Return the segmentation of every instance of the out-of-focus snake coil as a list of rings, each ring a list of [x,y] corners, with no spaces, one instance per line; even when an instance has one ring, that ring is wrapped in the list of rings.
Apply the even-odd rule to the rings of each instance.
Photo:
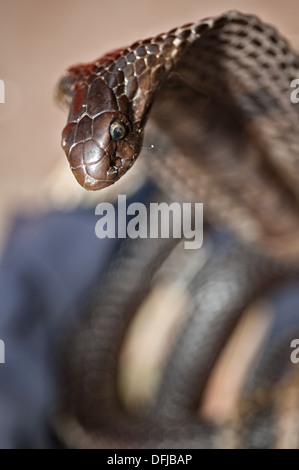
[[[141,40],[122,50],[112,52],[91,63],[71,67],[61,80],[58,89],[59,98],[70,106],[68,123],[63,131],[62,144],[75,177],[82,186],[89,190],[101,189],[114,183],[132,166],[142,149],[161,192],[159,198],[187,202],[203,202],[205,218],[212,224],[221,224],[237,236],[243,245],[213,253],[193,276],[188,286],[191,298],[186,321],[169,356],[155,399],[142,416],[132,418],[122,405],[117,385],[118,357],[128,326],[151,287],[151,280],[178,242],[174,239],[127,239],[116,253],[94,301],[71,340],[71,347],[64,366],[63,397],[56,423],[57,432],[67,445],[75,447],[165,447],[191,448],[214,447],[274,447],[277,442],[277,425],[274,410],[275,394],[271,388],[277,364],[290,369],[290,339],[298,337],[299,327],[295,325],[291,333],[279,338],[247,382],[244,393],[250,397],[246,413],[241,405],[239,416],[231,423],[217,425],[201,418],[197,411],[212,369],[244,310],[261,291],[274,282],[299,274],[299,107],[291,102],[291,82],[299,76],[299,58],[277,31],[255,17],[232,11],[225,14],[180,27],[146,40]],[[262,389],[266,398],[256,398]]]

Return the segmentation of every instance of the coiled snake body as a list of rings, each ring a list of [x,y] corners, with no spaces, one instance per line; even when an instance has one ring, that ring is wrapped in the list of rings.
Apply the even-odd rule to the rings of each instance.
[[[206,216],[212,223],[219,222],[234,232],[247,246],[213,257],[196,275],[190,285],[194,300],[183,332],[172,353],[152,409],[141,419],[129,418],[123,410],[116,386],[117,359],[128,323],[150,287],[150,279],[175,245],[175,240],[127,240],[116,255],[92,309],[84,318],[72,344],[72,351],[65,370],[65,396],[57,426],[64,441],[69,445],[85,447],[214,447],[225,445],[219,428],[196,417],[194,410],[202,395],[210,370],[246,305],[270,282],[295,273],[299,251],[299,179],[298,175],[299,109],[290,100],[290,84],[299,74],[299,60],[286,41],[272,28],[255,17],[235,12],[229,12],[220,16],[180,27],[150,39],[139,41],[127,48],[107,54],[95,62],[71,67],[59,83],[59,97],[70,105],[69,120],[63,132],[62,144],[77,181],[88,190],[101,189],[117,181],[133,164],[142,148],[154,144],[159,151],[144,152],[158,185],[170,195],[182,201],[203,201]],[[244,426],[248,445],[257,431],[259,437],[258,446],[273,446],[273,437],[269,431],[271,413],[262,419],[253,416]],[[269,364],[257,372],[256,381],[262,376],[265,382],[272,376]],[[281,346],[284,355],[290,343]]]

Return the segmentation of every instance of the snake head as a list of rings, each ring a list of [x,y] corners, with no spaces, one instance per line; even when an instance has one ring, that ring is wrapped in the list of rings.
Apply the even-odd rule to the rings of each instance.
[[[142,130],[133,121],[129,105],[124,94],[121,100],[110,85],[106,83],[102,76],[90,73],[86,66],[81,66],[76,69],[70,69],[69,73],[60,81],[59,88],[64,97],[64,101],[68,101],[70,105],[70,110],[68,122],[63,131],[62,138],[62,146],[68,159],[72,171],[78,182],[87,190],[96,190],[104,188],[116,182],[132,166],[140,151],[142,143]]]

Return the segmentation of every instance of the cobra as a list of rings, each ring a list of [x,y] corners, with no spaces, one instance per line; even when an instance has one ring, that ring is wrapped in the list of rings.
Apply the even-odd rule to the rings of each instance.
[[[199,274],[192,314],[193,319],[173,353],[154,406],[158,420],[146,417],[145,422],[127,420],[119,403],[115,381],[117,366],[116,361],[125,333],[125,327],[147,291],[148,281],[173,247],[170,242],[134,240],[119,253],[100,292],[96,308],[86,316],[74,343],[74,352],[68,364],[75,390],[68,390],[58,427],[66,442],[83,447],[110,446],[145,446],[214,447],[219,443],[219,428],[190,416],[196,401],[201,398],[211,368],[245,307],[269,282],[296,272],[299,250],[299,187],[298,183],[299,107],[290,102],[291,83],[299,74],[299,57],[276,30],[253,16],[232,11],[219,16],[188,24],[152,38],[138,41],[131,46],[105,55],[94,62],[71,67],[59,83],[59,97],[70,105],[69,121],[63,131],[62,144],[75,177],[82,186],[89,190],[101,189],[114,183],[130,169],[147,141],[161,149],[158,156],[153,152],[147,156],[158,185],[170,195],[185,201],[203,201],[208,220],[222,224],[237,235],[246,248],[211,261]],[[262,435],[259,445],[272,446],[265,421],[254,420],[244,430]],[[271,361],[259,369],[256,383],[263,382],[273,366]],[[119,424],[117,432],[111,428],[116,419]],[[115,290],[115,279],[119,280],[117,296]],[[84,360],[79,354],[84,350]]]

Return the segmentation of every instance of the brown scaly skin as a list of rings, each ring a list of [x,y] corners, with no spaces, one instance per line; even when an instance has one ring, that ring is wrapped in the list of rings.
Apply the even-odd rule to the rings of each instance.
[[[85,189],[94,190],[103,188],[115,182],[131,167],[141,150],[144,126],[157,88],[186,46],[200,37],[200,32],[211,26],[212,20],[198,24],[187,25],[175,30],[171,36],[163,34],[151,39],[137,42],[127,49],[115,51],[106,55],[92,63],[79,65],[70,68],[59,84],[60,95],[69,95],[72,102],[67,126],[63,129],[62,144],[75,177]],[[111,139],[110,126],[116,119],[124,123],[126,130],[125,137],[118,141]]]
[[[299,75],[299,61],[296,55],[274,29],[251,16],[230,12],[218,17],[187,25],[145,41],[139,41],[126,49],[109,54],[92,63],[71,68],[61,81],[59,87],[60,96],[71,105],[68,125],[64,129],[62,143],[75,177],[87,189],[100,189],[117,181],[132,165],[141,150],[146,121],[149,116],[158,130],[163,153],[157,164],[157,181],[185,200],[203,201],[208,217],[222,220],[246,240],[274,254],[293,258],[299,254],[299,185],[298,168],[299,128],[298,109],[290,103],[290,81]],[[58,431],[68,445],[82,447],[168,447],[222,447],[226,428],[207,424],[194,415],[194,403],[203,392],[211,368],[214,364],[220,347],[224,345],[244,306],[267,280],[271,281],[276,270],[267,259],[255,254],[228,257],[222,268],[218,261],[210,273],[207,268],[194,295],[199,301],[191,315],[194,324],[178,343],[160,385],[153,416],[149,420],[133,423],[123,410],[116,383],[117,359],[127,327],[144,295],[154,271],[153,264],[161,263],[166,250],[161,239],[153,251],[140,240],[134,240],[126,256],[118,256],[114,267],[110,269],[95,308],[85,317],[73,344],[67,364],[66,394]],[[268,430],[270,411],[245,426],[244,431],[258,430],[258,446],[269,447],[274,445]],[[207,320],[199,329],[197,319],[206,312]],[[121,127],[115,139],[112,130],[115,123]],[[191,357],[184,360],[188,352],[186,345],[190,345]],[[271,379],[272,365],[266,373]]]
[[[183,200],[204,202],[206,216],[213,222],[219,221],[246,241],[252,243],[273,255],[292,258],[299,255],[299,178],[298,174],[299,120],[299,107],[290,102],[290,82],[299,75],[299,58],[275,29],[261,22],[258,18],[230,11],[223,15],[180,27],[150,39],[139,41],[127,48],[106,55],[92,63],[71,67],[58,85],[60,98],[71,104],[68,123],[63,132],[62,144],[75,177],[82,186],[89,190],[101,189],[117,181],[132,165],[141,151],[144,133],[150,128],[146,123],[149,117],[158,130],[150,142],[155,144],[160,137],[166,136],[170,141],[158,157],[152,152],[148,159],[148,165],[156,165],[156,182]],[[123,135],[113,138],[111,130],[115,124],[122,126]]]

